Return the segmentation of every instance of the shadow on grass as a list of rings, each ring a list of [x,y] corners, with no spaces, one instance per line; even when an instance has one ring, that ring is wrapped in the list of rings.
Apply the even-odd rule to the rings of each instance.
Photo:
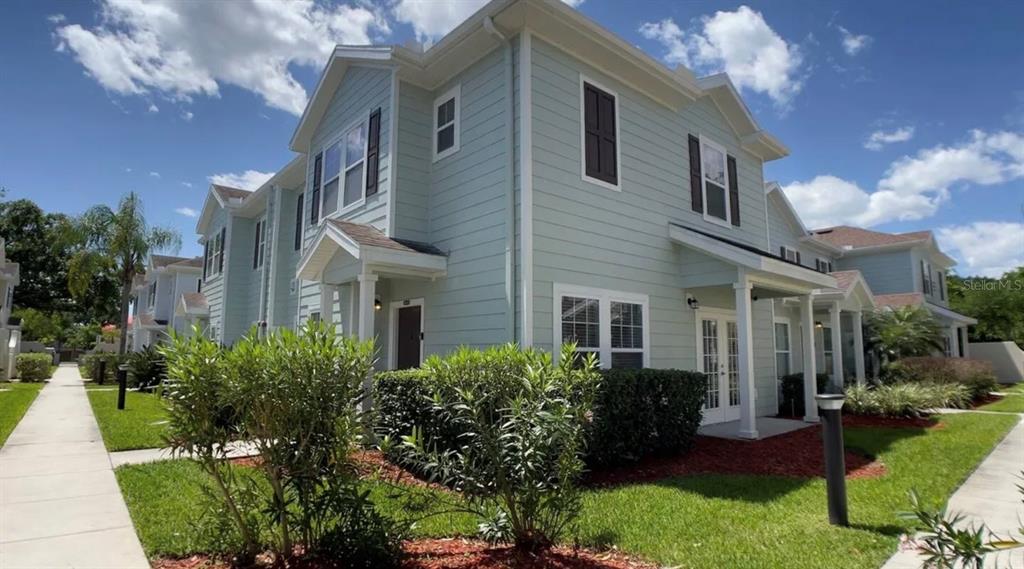
[[[739,501],[761,504],[772,502],[811,483],[813,479],[755,475],[712,475],[700,474],[664,479],[651,483],[656,486],[698,494],[704,498]]]
[[[844,427],[844,441],[847,449],[869,457],[876,458],[889,450],[895,443],[907,439],[919,437],[926,435],[930,429],[940,429],[944,426],[940,423],[930,428],[914,427],[900,428],[886,427]]]
[[[905,527],[893,524],[867,524],[851,523],[849,527],[852,529],[866,531],[892,537],[898,537],[904,534],[907,530]]]

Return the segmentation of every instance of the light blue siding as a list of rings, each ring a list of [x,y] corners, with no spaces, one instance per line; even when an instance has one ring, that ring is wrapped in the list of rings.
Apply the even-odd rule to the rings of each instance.
[[[298,290],[295,278],[301,251],[295,249],[295,232],[297,200],[301,194],[301,188],[294,190],[281,190],[279,204],[277,208],[279,222],[274,247],[274,255],[276,255],[276,272],[269,277],[273,280],[273,297],[269,301],[273,306],[273,326],[278,327],[294,328],[298,307]],[[300,222],[305,223],[305,217]]]
[[[224,326],[224,274],[220,273],[215,275],[208,274],[203,283],[202,291],[208,302],[210,317],[209,324],[212,329],[216,330],[216,335],[214,339],[222,341]],[[214,213],[205,238],[208,243],[212,243],[220,233],[221,229],[227,226],[228,214],[223,208],[217,208]]]
[[[838,259],[837,265],[841,270],[859,269],[874,294],[893,294],[920,291],[920,286],[915,287],[916,275],[919,271],[915,266],[911,252],[907,250],[885,253],[879,253],[867,255],[845,256]]]

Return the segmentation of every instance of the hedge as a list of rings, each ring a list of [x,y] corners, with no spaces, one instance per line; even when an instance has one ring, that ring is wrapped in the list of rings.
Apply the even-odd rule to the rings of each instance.
[[[79,358],[79,372],[82,378],[88,380],[99,380],[98,375],[99,362],[104,359],[107,363],[105,377],[105,381],[115,381],[117,369],[123,360],[117,353],[97,352],[98,353],[86,354]]]
[[[803,372],[785,375],[781,379],[781,397],[779,401],[779,406],[778,413],[784,416],[801,417],[805,415],[804,396],[804,383]],[[816,375],[817,385],[817,393],[824,393],[828,384],[829,376],[826,374],[820,373]]]
[[[17,355],[16,361],[15,374],[22,382],[35,382],[52,378],[53,356],[43,353],[26,353]]]
[[[969,390],[971,398],[975,400],[982,399],[997,388],[997,378],[990,362],[963,358],[929,357],[907,357],[889,365],[887,383],[894,383],[961,384]]]
[[[970,389],[966,386],[958,383],[913,383],[908,382],[888,385],[868,386],[853,385],[846,389],[846,401],[844,411],[856,415],[869,415],[889,417],[919,417],[936,408],[963,408],[968,406],[971,401]]]
[[[703,374],[691,371],[647,369],[636,370],[616,369],[603,371],[603,381],[599,389],[588,439],[587,462],[592,465],[608,465],[636,461],[648,456],[679,454],[689,449],[701,421],[706,385]],[[442,423],[431,410],[432,378],[423,370],[382,371],[375,374],[374,388],[375,424],[378,435],[395,441],[410,433],[414,426],[419,427],[428,441],[442,449],[456,447],[459,435],[456,426]]]

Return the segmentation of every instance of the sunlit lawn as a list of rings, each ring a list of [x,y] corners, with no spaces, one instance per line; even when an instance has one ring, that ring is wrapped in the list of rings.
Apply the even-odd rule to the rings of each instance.
[[[38,394],[45,383],[17,383],[0,382],[0,446],[2,446],[16,426]]]
[[[102,434],[104,442],[108,451],[115,451],[146,448],[154,448],[166,446],[163,440],[166,429],[166,409],[163,401],[156,394],[136,392],[127,392],[125,410],[117,411],[117,401],[118,391],[113,390],[90,388],[87,393]]]

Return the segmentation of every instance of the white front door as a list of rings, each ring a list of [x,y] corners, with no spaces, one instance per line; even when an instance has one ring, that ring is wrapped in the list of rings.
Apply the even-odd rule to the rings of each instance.
[[[698,362],[707,382],[707,391],[704,406],[702,424],[707,424],[738,420],[740,415],[738,364],[738,330],[734,315],[726,313],[713,313],[701,311],[698,315]]]

